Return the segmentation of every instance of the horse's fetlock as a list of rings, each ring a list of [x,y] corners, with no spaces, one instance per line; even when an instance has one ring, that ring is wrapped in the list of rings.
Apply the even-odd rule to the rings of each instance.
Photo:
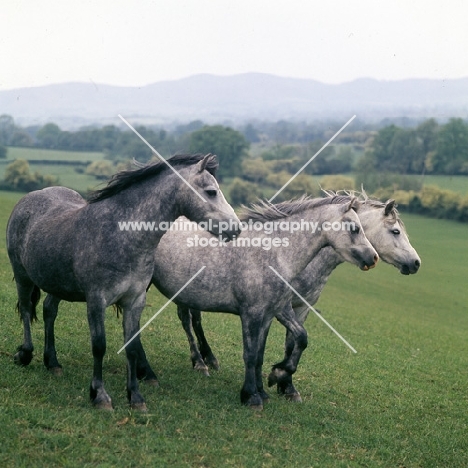
[[[268,377],[268,386],[270,387],[279,382],[286,380],[290,378],[290,374],[284,369],[277,367],[273,366],[272,370]]]
[[[33,356],[33,346],[29,349],[24,349],[23,346],[19,346],[17,349],[18,352],[14,355],[14,360],[15,364],[22,366],[26,366],[29,365],[32,360]]]

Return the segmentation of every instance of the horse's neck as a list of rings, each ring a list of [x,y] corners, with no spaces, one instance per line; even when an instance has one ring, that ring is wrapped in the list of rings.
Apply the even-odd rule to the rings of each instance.
[[[324,247],[318,253],[300,274],[295,279],[293,282],[293,287],[313,306],[317,301],[331,274],[337,266],[344,262],[341,258],[331,246]]]
[[[162,176],[156,176],[150,180],[145,181],[135,186],[129,187],[121,192],[99,202],[93,203],[88,206],[97,220],[101,220],[110,226],[114,226],[118,229],[119,222],[129,222],[127,221],[153,223],[172,222],[180,215],[178,208],[174,202],[174,185],[167,183],[163,183],[158,179]],[[164,232],[156,229],[149,233],[142,230],[145,234],[151,234],[143,236],[149,244],[157,243]]]

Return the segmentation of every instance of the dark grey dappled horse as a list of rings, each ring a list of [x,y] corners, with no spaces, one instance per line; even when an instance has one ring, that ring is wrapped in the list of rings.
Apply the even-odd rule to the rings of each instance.
[[[340,197],[333,192],[328,192],[327,196],[340,203],[350,200],[352,196],[358,196],[360,204],[358,215],[367,237],[383,261],[396,267],[402,274],[407,275],[416,273],[421,265],[420,257],[410,243],[403,223],[399,216],[394,200],[390,200],[385,203],[371,199],[363,192],[341,192]],[[292,285],[307,301],[311,306],[316,303],[333,270],[345,260],[337,251],[330,247],[326,247],[319,252],[299,275],[292,281]],[[190,309],[184,306],[178,306],[178,313],[188,337],[190,345],[192,360],[194,368],[208,374],[207,365],[216,369],[220,365],[212,352],[203,332],[200,310]],[[292,383],[292,372],[287,370],[287,363],[294,351],[294,338],[291,332],[287,331],[284,360],[274,366],[269,378],[269,385],[277,384],[278,393],[283,394],[289,399],[295,401],[300,401],[300,396]],[[300,324],[304,324],[310,309],[303,301],[294,294],[292,298],[292,306],[297,319]],[[158,261],[163,261],[167,254],[164,241],[158,248],[160,255]],[[198,349],[191,331],[191,322],[199,342]],[[281,203],[275,206],[281,211],[283,207]]]
[[[264,248],[272,236],[260,231],[244,230],[233,243],[218,247],[200,246],[209,243],[210,235],[204,232],[172,231],[163,237],[156,251],[154,273],[152,281],[166,296],[171,297],[205,264],[205,269],[174,299],[177,304],[207,311],[232,313],[240,316],[242,325],[245,371],[245,378],[241,393],[241,402],[254,408],[261,408],[267,395],[263,388],[262,373],[264,349],[270,325],[275,316],[294,335],[297,345],[293,358],[298,360],[302,351],[307,346],[307,332],[297,321],[291,308],[291,290],[269,267],[273,267],[286,281],[291,282],[324,247],[330,246],[341,254],[343,258],[365,270],[374,266],[379,258],[364,234],[355,210],[356,200],[350,199],[344,204],[336,204],[333,199],[316,199],[304,198],[294,202],[284,203],[280,212],[274,205],[261,204],[248,211],[246,218],[261,224],[275,221],[280,222],[299,223],[303,220],[316,223],[320,226],[324,223],[343,222],[354,223],[353,229],[288,232],[283,231],[275,232],[276,243],[285,247]],[[258,247],[243,248],[240,243],[254,245],[256,238]],[[190,247],[196,234],[199,240],[199,246]]]
[[[17,364],[28,365],[32,358],[33,347],[30,324],[35,317],[35,309],[41,289],[50,294],[45,308],[46,342],[44,361],[48,369],[59,365],[55,357],[53,325],[59,300],[86,301],[94,364],[90,393],[93,404],[100,408],[112,408],[111,399],[104,388],[102,376],[102,363],[106,348],[104,318],[105,308],[113,303],[122,308],[125,344],[139,331],[139,323],[146,296],[146,290],[154,271],[154,253],[164,231],[119,231],[118,221],[147,221],[170,222],[182,215],[196,222],[212,220],[213,232],[219,234],[222,221],[229,228],[221,233],[229,238],[239,233],[237,217],[221,192],[213,174],[217,167],[216,159],[211,155],[178,155],[167,160],[197,193],[163,162],[154,163],[133,171],[124,171],[116,174],[105,188],[93,193],[87,202],[75,191],[62,187],[53,187],[29,193],[17,203],[9,220],[7,230],[7,247],[18,291],[18,306],[24,329],[24,340],[15,357]],[[145,402],[138,389],[137,372],[152,373],[151,369],[138,369],[140,363],[146,361],[139,336],[125,347],[128,365],[127,394],[132,407],[145,410]]]

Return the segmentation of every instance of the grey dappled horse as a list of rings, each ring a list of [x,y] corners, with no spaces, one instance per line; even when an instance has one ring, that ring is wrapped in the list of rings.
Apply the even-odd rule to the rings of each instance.
[[[307,332],[297,321],[291,308],[291,290],[268,266],[272,266],[289,283],[298,275],[321,249],[330,246],[340,253],[341,257],[365,270],[375,266],[378,256],[364,235],[356,211],[356,199],[348,199],[346,204],[336,204],[333,199],[303,199],[282,204],[281,210],[269,204],[256,205],[248,211],[246,218],[264,225],[268,222],[283,221],[298,223],[302,220],[316,222],[320,226],[327,222],[354,223],[354,229],[334,231],[318,230],[314,233],[308,231],[276,232],[277,245],[285,245],[284,240],[288,239],[289,247],[262,248],[268,244],[257,240],[258,247],[243,248],[240,241],[254,245],[254,239],[265,240],[272,238],[263,232],[244,230],[234,242],[221,246],[201,246],[210,242],[209,234],[201,232],[194,233],[186,230],[172,231],[163,237],[156,251],[153,284],[168,297],[173,296],[203,265],[207,266],[174,300],[177,304],[205,311],[233,313],[240,316],[242,325],[245,372],[245,378],[241,393],[241,402],[254,408],[261,408],[268,396],[263,388],[262,371],[264,349],[270,325],[274,316],[294,334],[297,345],[293,358],[298,360],[302,351],[307,345]],[[198,247],[194,243],[194,235],[198,236]]]
[[[87,202],[75,191],[62,187],[53,187],[29,193],[18,202],[10,217],[7,228],[7,247],[18,291],[18,309],[24,326],[24,340],[15,357],[17,364],[28,365],[32,358],[33,347],[30,324],[35,317],[35,307],[39,299],[41,289],[49,294],[44,309],[46,334],[44,360],[47,367],[52,369],[60,367],[55,356],[53,325],[60,300],[87,302],[87,311],[94,362],[93,378],[90,387],[91,400],[96,407],[112,409],[111,399],[104,388],[102,376],[102,363],[106,348],[104,317],[106,307],[115,304],[123,310],[123,321],[125,344],[139,331],[139,323],[146,296],[146,289],[154,272],[154,253],[164,231],[119,231],[118,221],[145,221],[170,222],[183,215],[196,222],[212,220],[212,231],[231,238],[239,232],[239,221],[232,208],[226,201],[213,175],[218,165],[213,155],[177,155],[167,160],[178,173],[174,173],[162,160],[135,170],[117,173],[104,189],[93,192]],[[142,370],[140,362],[146,362],[139,336],[126,346],[127,367],[127,394],[131,407],[144,410],[146,406],[138,387],[137,372],[149,374],[147,378],[156,377],[149,367]],[[190,185],[183,183],[182,176]]]
[[[396,267],[402,274],[407,275],[416,273],[421,265],[420,257],[410,243],[403,223],[399,216],[394,200],[390,200],[385,203],[369,198],[365,192],[346,192],[342,191],[340,196],[333,192],[326,192],[327,196],[340,203],[350,200],[351,196],[358,196],[360,203],[358,214],[367,238],[376,250],[379,256],[383,261]],[[292,285],[307,301],[311,306],[316,303],[330,275],[336,267],[345,261],[336,250],[330,247],[326,247],[319,252],[299,275],[292,281]],[[205,337],[201,322],[200,310],[190,309],[184,306],[178,306],[178,313],[188,337],[190,345],[192,360],[194,368],[208,374],[207,365],[216,369],[219,368],[219,362],[213,354]],[[289,399],[295,401],[300,401],[300,395],[292,384],[292,374],[284,371],[286,364],[294,349],[294,338],[291,332],[287,331],[284,361],[273,366],[273,370],[269,377],[269,385],[277,384],[278,393],[283,394]],[[301,325],[306,321],[310,308],[299,298],[293,293],[292,304],[296,318]],[[198,349],[191,331],[191,321],[199,343]],[[278,209],[282,210],[282,203],[276,205]],[[162,244],[158,249],[165,248]]]

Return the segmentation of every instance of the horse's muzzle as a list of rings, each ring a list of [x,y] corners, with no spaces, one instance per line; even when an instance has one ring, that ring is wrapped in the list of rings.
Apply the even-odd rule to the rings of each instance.
[[[379,259],[378,255],[376,253],[373,258],[373,263],[368,264],[366,263],[365,263],[359,268],[363,271],[367,271],[375,267]]]

